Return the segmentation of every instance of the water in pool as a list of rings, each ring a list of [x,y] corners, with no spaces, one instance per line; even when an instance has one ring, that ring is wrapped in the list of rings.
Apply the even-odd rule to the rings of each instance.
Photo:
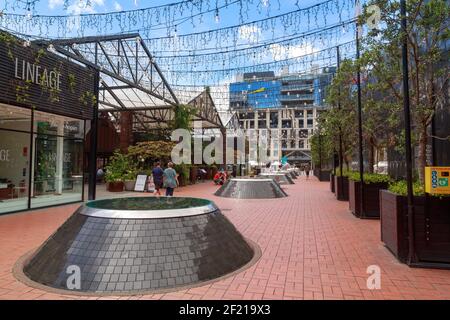
[[[87,207],[110,210],[159,210],[182,209],[205,206],[210,204],[210,201],[204,199],[177,197],[133,197],[131,198],[123,198],[100,200],[87,203]]]

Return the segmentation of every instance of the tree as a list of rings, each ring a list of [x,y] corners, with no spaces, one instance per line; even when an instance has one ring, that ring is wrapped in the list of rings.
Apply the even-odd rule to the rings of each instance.
[[[332,142],[335,150],[339,150],[339,136],[341,137],[343,153],[343,157],[348,169],[350,163],[357,138],[356,133],[356,102],[353,90],[353,80],[355,72],[355,63],[351,60],[344,60],[327,90],[326,99],[327,103],[333,107],[322,113],[318,120],[319,124],[325,135],[332,137]]]
[[[407,5],[407,17],[408,29],[407,33],[408,47],[410,95],[413,141],[418,147],[418,170],[420,182],[424,183],[424,169],[426,165],[426,150],[429,139],[428,130],[437,106],[443,103],[448,86],[448,77],[449,73],[448,54],[443,45],[449,38],[449,17],[450,13],[449,4],[443,0],[408,0]],[[371,89],[384,93],[384,97],[378,99],[388,104],[392,109],[388,115],[388,122],[392,130],[397,130],[401,127],[401,118],[400,114],[403,98],[401,87],[401,48],[402,34],[400,20],[399,3],[386,0],[370,0],[366,6],[377,5],[381,10],[382,27],[370,30],[364,41],[364,53],[361,62],[370,72],[371,76],[377,80]],[[364,22],[370,14],[365,8],[364,13],[360,18],[360,23]],[[391,143],[395,142],[390,138]],[[401,137],[396,131],[396,135]]]

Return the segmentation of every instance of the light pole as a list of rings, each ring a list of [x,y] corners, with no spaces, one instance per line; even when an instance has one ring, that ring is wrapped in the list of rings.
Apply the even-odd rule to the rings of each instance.
[[[357,77],[357,96],[358,130],[359,156],[359,163],[360,185],[360,215],[363,219],[365,215],[364,210],[364,181],[363,176],[364,172],[363,145],[362,119],[361,79],[359,63],[360,56],[359,27],[358,19],[359,17],[359,13],[356,20],[356,43]],[[356,5],[358,9],[360,5],[359,0],[356,0]]]
[[[410,109],[409,86],[408,56],[407,35],[407,23],[406,0],[400,0],[401,29],[402,33],[402,62],[403,84],[403,98],[404,120],[405,146],[407,189],[408,223],[408,265],[412,265],[415,261],[414,225],[414,201],[412,175],[412,159],[411,136],[411,130]]]

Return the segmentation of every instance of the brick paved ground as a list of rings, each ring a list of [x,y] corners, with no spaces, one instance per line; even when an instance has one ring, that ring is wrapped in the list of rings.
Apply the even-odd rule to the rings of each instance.
[[[450,299],[450,270],[412,269],[398,262],[380,241],[380,221],[356,219],[348,210],[348,202],[337,202],[325,182],[319,182],[313,178],[306,182],[302,176],[295,185],[285,186],[289,198],[265,200],[237,200],[214,197],[213,192],[217,189],[208,182],[177,190],[176,194],[205,197],[213,200],[245,236],[258,244],[262,250],[262,257],[255,265],[243,272],[229,278],[196,288],[164,294],[120,297],[84,297],[89,299]],[[0,217],[0,299],[82,299],[83,297],[53,294],[24,285],[13,277],[11,269],[19,257],[42,243],[75,210],[77,204],[4,216]],[[368,290],[366,286],[366,268],[373,264],[380,265],[382,273],[382,290]]]

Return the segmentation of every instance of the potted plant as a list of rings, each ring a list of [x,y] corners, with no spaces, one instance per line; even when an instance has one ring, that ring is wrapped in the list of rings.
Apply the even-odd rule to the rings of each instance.
[[[380,204],[379,191],[383,189],[387,189],[391,180],[389,176],[387,175],[372,173],[364,173],[363,177],[364,183],[363,189],[364,195],[363,212],[361,212],[361,196],[360,192],[361,184],[359,172],[351,172],[348,174],[349,184],[349,207],[351,211],[356,217],[363,218],[380,218]]]
[[[122,192],[124,189],[124,180],[130,169],[130,162],[128,156],[120,153],[121,152],[115,152],[113,156],[110,158],[110,162],[106,168],[105,180],[107,184],[107,190],[111,192]]]
[[[134,191],[135,186],[136,182],[137,174],[137,170],[135,169],[129,169],[126,174],[125,172],[123,179],[124,179],[124,186],[126,191]]]
[[[417,262],[422,263],[430,263],[437,264],[442,267],[450,267],[450,197],[442,195],[440,196],[425,194],[421,182],[415,182],[413,187],[414,193],[414,232],[413,237],[415,246],[415,250],[414,254]],[[389,189],[380,191],[381,236],[381,239],[389,250],[402,262],[406,262],[409,250],[408,243],[408,227],[407,188],[406,181],[399,181],[390,184]]]

